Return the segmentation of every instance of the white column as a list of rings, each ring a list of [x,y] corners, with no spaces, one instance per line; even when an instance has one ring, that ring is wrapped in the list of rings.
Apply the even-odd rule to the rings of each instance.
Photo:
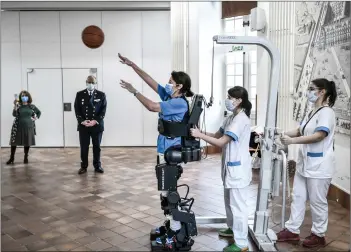
[[[267,51],[258,45],[257,50],[257,89],[256,87],[257,93],[257,112],[256,110],[257,118],[257,125],[264,126],[265,124],[267,109],[268,93],[270,77],[270,64],[271,64],[269,55]],[[267,26],[264,32],[258,31],[256,36],[268,38],[268,31],[270,27],[269,18],[270,14],[269,11],[270,2],[262,2],[258,1],[258,7],[264,9],[267,21]]]
[[[281,67],[280,83],[278,93],[277,127],[286,130],[296,127],[297,123],[293,121],[293,99],[291,95],[294,87],[294,71],[295,23],[295,2],[258,2],[258,7],[263,8],[266,14],[267,22],[266,33],[258,32],[258,36],[263,36],[268,38],[279,50],[281,58]],[[257,57],[258,61],[257,87],[258,101],[258,108],[257,117],[258,125],[264,125],[266,114],[267,100],[269,79],[270,65],[270,59],[267,52],[262,48],[258,47]],[[294,145],[289,150],[289,159],[296,159],[297,149],[298,146]]]
[[[187,71],[188,67],[188,20],[189,2],[171,2],[171,30],[172,52],[172,69],[179,71]]]

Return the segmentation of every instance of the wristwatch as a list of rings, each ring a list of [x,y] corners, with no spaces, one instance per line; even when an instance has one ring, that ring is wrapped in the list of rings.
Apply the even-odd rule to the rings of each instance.
[[[137,90],[134,94],[135,97],[139,92]]]

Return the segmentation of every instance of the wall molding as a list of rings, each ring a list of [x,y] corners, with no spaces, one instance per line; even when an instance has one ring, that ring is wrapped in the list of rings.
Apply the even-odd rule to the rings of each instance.
[[[205,153],[210,154],[218,154],[222,152],[222,149],[218,147],[210,145],[205,147],[204,148]]]
[[[332,200],[337,202],[343,207],[350,211],[350,194],[349,194],[344,191],[340,189],[336,186],[332,184],[331,184],[329,188],[327,199],[328,197],[328,200]]]
[[[3,1],[1,5],[2,10],[9,11],[74,11],[85,11],[89,10],[94,11],[129,11],[134,10],[138,11],[143,10],[143,11],[150,10],[163,10],[170,11],[170,2],[147,2],[131,1],[127,2],[99,1],[88,1],[84,2],[76,1],[57,1],[53,2],[49,1]]]

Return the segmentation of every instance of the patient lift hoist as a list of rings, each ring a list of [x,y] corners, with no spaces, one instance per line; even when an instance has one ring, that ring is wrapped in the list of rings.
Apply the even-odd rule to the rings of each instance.
[[[202,111],[203,97],[200,95],[196,95],[189,111],[188,119],[180,123],[175,123],[159,120],[159,132],[163,135],[173,137],[181,137],[181,146],[168,148],[165,154],[165,164],[158,164],[155,168],[159,191],[168,191],[168,197],[161,196],[161,207],[165,214],[171,214],[174,219],[181,222],[181,228],[175,238],[173,246],[167,248],[162,245],[157,245],[154,240],[159,236],[165,236],[166,231],[169,227],[169,221],[165,221],[165,226],[161,227],[160,234],[156,234],[155,230],[151,230],[150,237],[152,251],[162,251],[166,250],[179,251],[189,251],[194,243],[192,237],[197,235],[197,230],[196,223],[201,224],[205,224],[226,223],[226,217],[196,217],[191,210],[194,200],[193,198],[187,198],[190,188],[186,185],[181,185],[177,186],[177,181],[180,177],[183,171],[180,163],[199,161],[201,157],[200,141],[191,137],[189,132],[191,128],[198,124]],[[213,43],[212,68],[212,93],[208,107],[212,105],[213,101],[213,80],[214,44],[235,44],[258,45],[266,49],[269,54],[271,61],[271,65],[269,90],[266,120],[263,137],[259,139],[261,150],[261,157],[260,180],[256,208],[253,225],[249,223],[249,233],[255,242],[260,251],[276,251],[275,244],[277,238],[274,232],[268,228],[268,221],[269,217],[268,208],[268,202],[271,196],[279,196],[280,184],[282,181],[282,197],[283,195],[281,224],[284,228],[285,216],[285,197],[287,177],[286,168],[286,151],[274,142],[274,138],[278,133],[275,125],[276,119],[277,97],[278,87],[280,75],[280,58],[278,50],[271,42],[262,37],[232,36],[213,36]],[[181,198],[176,187],[187,186],[187,192],[185,197]]]

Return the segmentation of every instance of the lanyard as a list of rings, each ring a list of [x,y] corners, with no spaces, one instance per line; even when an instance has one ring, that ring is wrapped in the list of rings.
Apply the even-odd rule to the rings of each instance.
[[[327,106],[323,106],[321,107],[315,111],[315,113],[309,117],[309,118],[305,124],[302,130],[302,135],[304,135],[304,132],[305,128],[310,121],[314,116],[314,115],[318,114],[316,113],[318,112],[322,109],[326,107],[329,107]],[[310,115],[312,113],[311,111]]]

